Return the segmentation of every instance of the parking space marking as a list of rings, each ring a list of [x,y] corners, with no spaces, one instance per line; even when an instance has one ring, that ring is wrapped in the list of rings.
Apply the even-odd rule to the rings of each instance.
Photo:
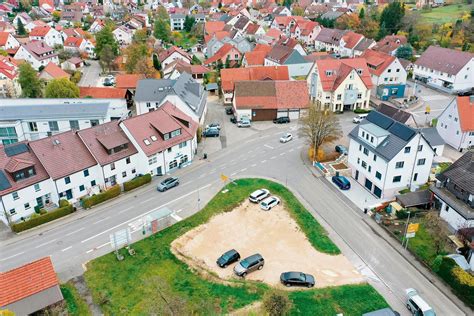
[[[152,197],[152,198],[147,199],[140,202],[140,204],[144,204],[154,199],[156,197]]]
[[[256,164],[252,164],[251,167],[256,167]]]
[[[283,152],[278,155],[282,156],[286,154],[287,153]]]
[[[235,172],[230,175],[231,176],[233,176],[237,174],[237,172]]]
[[[264,143],[264,147],[266,147],[270,149],[274,149],[275,148],[269,145],[265,144]]]
[[[132,209],[134,207],[128,207],[130,208],[126,208],[120,211],[119,210],[119,214],[121,214]]]
[[[293,148],[288,151],[289,152],[293,152],[295,150]]]
[[[93,250],[94,249],[89,249],[91,250],[86,251],[87,254],[92,252]]]
[[[270,158],[271,160],[276,159],[276,156],[273,156]]]

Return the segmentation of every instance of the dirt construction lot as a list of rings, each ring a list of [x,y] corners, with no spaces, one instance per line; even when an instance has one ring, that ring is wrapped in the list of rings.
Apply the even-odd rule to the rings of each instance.
[[[240,253],[242,259],[255,253],[260,253],[266,261],[263,270],[253,272],[246,276],[247,279],[262,281],[272,285],[280,284],[279,277],[282,272],[289,271],[300,271],[314,275],[316,280],[316,287],[336,286],[345,284],[362,282],[364,279],[343,255],[332,256],[316,251],[282,205],[275,207],[268,212],[260,209],[259,205],[246,201],[231,212],[216,215],[208,222],[188,232],[173,242],[172,247],[185,256],[193,259],[192,264],[214,272],[222,279],[236,277],[233,273],[233,264],[225,269],[219,268],[216,263],[216,259],[227,250],[234,248]]]

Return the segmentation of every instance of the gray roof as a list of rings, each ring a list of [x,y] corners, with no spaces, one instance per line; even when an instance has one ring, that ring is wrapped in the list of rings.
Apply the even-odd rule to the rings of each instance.
[[[135,101],[140,102],[144,102],[148,101],[161,103],[168,95],[176,95],[180,97],[197,116],[201,117],[206,103],[207,93],[201,85],[197,82],[188,73],[183,72],[178,79],[174,80],[166,79],[147,79],[139,80],[136,91]]]
[[[412,114],[408,112],[391,105],[385,103],[381,103],[377,109],[377,111],[382,113],[399,122],[405,124],[412,116]]]
[[[446,143],[443,139],[439,134],[436,128],[435,127],[432,127],[428,128],[422,128],[419,130],[424,137],[431,146],[438,146],[443,145]]]
[[[185,19],[186,15],[184,14],[170,14],[170,18],[173,19]]]
[[[406,208],[409,207],[419,206],[427,204],[431,202],[431,192],[428,190],[424,190],[422,191],[410,192],[405,194],[397,195],[395,196],[402,206]]]
[[[466,219],[474,219],[474,209],[464,202],[460,200],[452,193],[448,189],[444,188],[439,188],[435,186],[431,186],[430,189],[434,194],[440,198],[452,208]]]
[[[355,46],[354,50],[358,51],[362,51],[362,52],[369,48],[372,44],[375,44],[375,41],[372,39],[368,38],[364,38]]]
[[[343,12],[335,11],[331,11],[324,13],[321,17],[321,19],[325,19],[334,20],[345,14]]]
[[[0,121],[27,120],[36,120],[51,119],[74,118],[78,119],[83,118],[106,118],[109,107],[109,102],[101,102],[95,101],[78,103],[50,104],[44,103],[39,101],[37,105],[8,105],[9,102],[1,102],[0,110]],[[2,103],[6,103],[8,104],[1,104]]]
[[[218,89],[218,84],[216,83],[210,83],[206,85],[206,90],[214,90]]]
[[[437,179],[443,182],[449,178],[451,182],[472,194],[474,194],[474,152],[468,151],[451,165],[442,173],[439,175],[437,175]]]

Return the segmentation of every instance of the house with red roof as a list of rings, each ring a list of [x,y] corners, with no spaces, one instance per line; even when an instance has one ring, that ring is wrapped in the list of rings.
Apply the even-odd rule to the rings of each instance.
[[[61,68],[65,70],[73,71],[81,69],[84,65],[84,61],[79,57],[72,57],[65,61],[61,64]]]
[[[272,120],[281,117],[288,117],[291,119],[297,119],[301,117],[309,105],[309,99],[307,86],[305,81],[275,80],[260,80],[256,81],[241,81],[235,82],[233,105],[233,110],[238,121],[245,117],[253,121],[263,121]]]
[[[301,16],[275,16],[270,26],[272,28],[273,28],[277,29],[281,31],[287,36],[291,36],[292,30],[297,24],[298,22],[306,20],[305,19],[305,18]]]
[[[204,26],[205,34],[206,35],[212,35],[216,33],[216,32],[223,31],[226,24],[222,21],[206,21]]]
[[[273,45],[271,51],[267,54],[264,60],[264,66],[288,66],[290,77],[306,77],[308,74],[312,66],[312,63],[307,61],[301,53],[296,49],[291,48],[291,44],[290,46],[279,44]]]
[[[39,77],[47,81],[55,79],[60,79],[64,78],[69,79],[71,75],[65,71],[57,65],[51,62],[40,72],[40,73]]]
[[[122,130],[138,151],[138,155],[137,172],[142,174],[149,173],[153,175],[163,175],[182,167],[190,163],[194,157],[197,146],[196,134],[198,127],[198,123],[179,109],[175,105],[170,102],[166,102],[154,111],[153,111],[124,120],[120,124]]]
[[[122,99],[131,100],[132,95],[131,92],[126,89],[113,87],[79,87],[80,94],[79,95],[80,98],[103,99]]]
[[[450,102],[443,112],[439,115],[436,127],[439,134],[447,144],[459,151],[465,151],[474,148],[474,96],[458,96]]]
[[[302,21],[298,21],[295,26],[291,31],[291,37],[292,37],[304,42],[308,46],[314,46],[314,41],[316,37],[322,29],[318,22],[316,22],[309,20],[304,20]]]
[[[5,50],[13,49],[19,47],[20,45],[19,41],[10,33],[8,32],[0,32],[0,49]]]
[[[192,56],[180,48],[176,46],[172,46],[172,47],[162,52],[158,55],[158,59],[160,62],[163,69],[173,62],[179,59],[186,63],[191,64],[192,62]]]
[[[310,98],[315,102],[320,109],[329,110],[336,112],[347,110],[362,109],[368,109],[371,91],[373,84],[366,60],[363,58],[352,58],[348,59],[322,59],[315,62],[307,78],[307,82],[309,89]]]
[[[55,29],[47,25],[43,26],[40,26],[33,28],[29,34],[29,37],[31,41],[42,41],[48,45],[52,47],[56,46],[57,45],[63,45],[63,39],[60,33]]]
[[[135,91],[139,80],[144,79],[144,76],[141,74],[119,74],[115,76],[116,82],[115,87],[121,89],[127,89],[133,92]]]
[[[272,48],[270,45],[262,44],[257,44],[254,49],[253,51],[247,52],[245,53],[242,61],[242,65],[245,67],[263,66],[264,64],[266,55],[270,52]]]
[[[212,56],[204,61],[202,65],[216,65],[220,62],[224,65],[229,61],[231,65],[233,65],[237,63],[241,60],[242,56],[242,54],[237,48],[232,45],[228,43],[226,43]]]
[[[405,69],[398,59],[397,57],[378,51],[367,49],[360,57],[366,59],[368,68],[375,88],[372,91],[378,98],[385,101],[391,98],[404,98],[407,78],[407,73]]]
[[[0,56],[0,98],[18,98],[21,94],[21,86],[19,85],[18,78],[19,73],[18,69],[18,65],[14,59],[10,57]]]
[[[235,83],[242,81],[271,80],[289,80],[288,66],[273,66],[269,67],[261,66],[260,67],[238,68],[230,68],[221,70],[221,85],[222,93],[224,97],[224,103],[231,104],[233,100],[234,96]]]
[[[320,51],[323,50],[337,54],[343,57],[353,57],[361,54],[364,50],[375,46],[375,41],[367,39],[362,35],[349,30],[341,30],[337,29],[323,28],[315,38],[315,48]]]
[[[46,24],[43,20],[33,20],[27,24],[25,24],[25,28],[28,33],[30,33],[34,28],[38,27],[42,27],[47,26],[47,22]]]
[[[180,59],[178,59],[173,62],[163,69],[163,78],[168,79],[176,79],[180,77],[183,72],[189,73],[196,82],[203,83],[204,75],[212,71],[209,68],[202,65],[192,65]]]
[[[0,293],[3,293],[0,297],[0,309],[10,311],[17,315],[28,315],[41,310],[49,306],[57,303],[63,300],[63,296],[60,287],[59,279],[57,277],[50,257],[46,257],[5,272],[0,272]]]
[[[124,25],[117,27],[113,32],[114,37],[117,42],[122,46],[126,46],[131,44],[132,42],[133,36],[136,30],[134,29],[129,28]]]
[[[407,44],[408,43],[407,38],[403,35],[388,35],[384,37],[384,38],[377,42],[373,49],[379,51],[395,56],[396,53],[399,47]]]
[[[92,39],[88,39],[83,37],[70,36],[69,35],[64,42],[64,49],[75,53],[80,53],[85,54],[90,58],[95,58],[95,40],[91,38]]]
[[[51,62],[55,64],[59,64],[58,54],[55,53],[54,49],[49,46],[43,42],[37,41],[33,41],[28,43],[20,45],[20,46],[14,56],[15,60],[24,60],[29,63],[34,69],[38,69],[42,66],[45,67]]]

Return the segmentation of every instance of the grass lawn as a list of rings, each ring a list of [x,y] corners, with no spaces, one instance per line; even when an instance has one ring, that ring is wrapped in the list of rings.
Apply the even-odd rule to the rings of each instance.
[[[454,22],[464,14],[465,12],[469,13],[473,5],[461,4],[455,4],[431,9],[431,11],[427,11],[423,10],[421,12],[421,23],[427,23],[432,24],[434,23],[441,24],[449,22]]]
[[[183,32],[179,32],[182,36],[181,38],[173,43],[173,45],[179,46],[183,48],[184,49],[188,49],[195,45],[198,41],[197,38],[192,35],[192,34],[181,31]]]
[[[207,280],[192,272],[188,266],[176,258],[170,251],[170,243],[179,236],[199,225],[206,222],[217,213],[230,211],[247,197],[254,190],[263,187],[270,189],[275,194],[279,195],[286,204],[292,215],[305,233],[313,246],[320,251],[331,254],[340,254],[339,250],[328,237],[325,231],[293,195],[282,185],[262,179],[240,179],[235,182],[239,185],[230,184],[226,186],[229,192],[217,194],[199,213],[143,240],[133,244],[137,254],[134,258],[127,255],[124,261],[118,262],[114,254],[105,255],[88,263],[85,278],[95,300],[101,307],[104,314],[147,314],[151,310],[156,312],[158,308],[165,308],[164,300],[171,301],[170,305],[186,307],[185,314],[223,314],[242,307],[260,299],[269,287],[263,283],[236,280],[224,285]],[[362,311],[372,310],[380,306],[388,306],[385,301],[371,286],[364,285],[347,286],[301,292],[293,292],[290,297],[295,303],[294,314],[306,313],[324,315],[334,315],[333,311],[341,309],[346,314],[358,314]]]
[[[82,299],[74,285],[70,282],[60,285],[62,293],[66,302],[68,314],[74,316],[76,315],[81,316],[86,315],[84,316],[91,315],[86,302]]]

